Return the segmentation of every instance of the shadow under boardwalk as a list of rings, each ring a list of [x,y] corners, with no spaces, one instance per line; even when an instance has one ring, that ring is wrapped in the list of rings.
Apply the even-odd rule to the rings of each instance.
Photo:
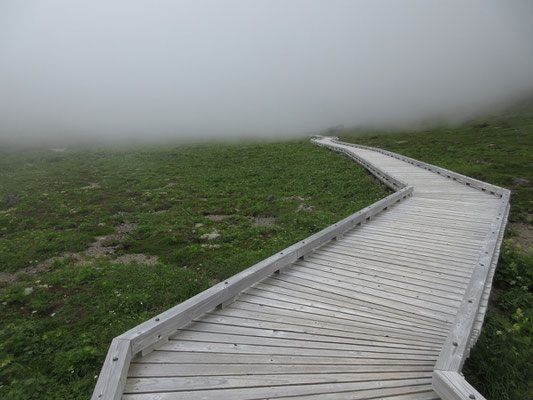
[[[375,166],[385,174],[413,186],[413,195],[371,217],[272,275],[251,285],[233,303],[201,314],[147,351],[132,356],[123,385],[122,398],[129,400],[167,399],[253,399],[298,397],[324,399],[438,399],[432,387],[435,366],[452,329],[483,251],[502,207],[502,196],[466,185],[446,176],[376,151],[340,143],[330,138],[318,138],[316,143],[351,154]],[[472,330],[480,329],[491,283],[484,282],[484,290],[474,317],[479,320]]]

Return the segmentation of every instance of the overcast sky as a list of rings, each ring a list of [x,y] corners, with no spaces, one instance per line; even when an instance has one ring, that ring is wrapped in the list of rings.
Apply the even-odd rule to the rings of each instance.
[[[464,116],[533,88],[533,0],[389,1],[281,0],[205,1],[67,0],[0,0],[0,137],[22,137],[170,137],[254,135],[287,135],[319,130],[334,125],[382,124],[415,120],[435,115]]]

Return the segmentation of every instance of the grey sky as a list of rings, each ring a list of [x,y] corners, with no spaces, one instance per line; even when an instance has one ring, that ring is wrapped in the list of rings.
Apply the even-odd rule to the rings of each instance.
[[[291,134],[317,130],[333,125],[379,124],[410,121],[433,115],[463,117],[533,87],[533,1],[438,1],[426,0],[380,1],[246,0],[180,1],[90,0],[38,1],[0,0],[0,137],[88,136],[93,137],[171,137]]]

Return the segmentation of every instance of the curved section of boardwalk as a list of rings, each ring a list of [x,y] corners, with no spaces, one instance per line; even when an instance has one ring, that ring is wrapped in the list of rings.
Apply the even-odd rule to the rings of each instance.
[[[432,385],[444,387],[438,393],[454,399],[454,370],[436,367],[437,361],[445,364],[457,347],[462,347],[451,337],[463,308],[468,309],[472,289],[483,292],[469,320],[466,351],[481,324],[495,262],[491,253],[488,272],[479,289],[471,286],[498,218],[504,219],[501,195],[484,192],[410,163],[376,151],[339,143],[330,138],[319,138],[316,143],[347,153],[380,169],[384,174],[414,187],[412,196],[375,215],[311,252],[305,254],[280,272],[251,285],[233,302],[224,302],[222,307],[190,317],[191,321],[170,335],[159,335],[153,346],[146,346],[137,355],[130,345],[122,374],[122,398],[130,400],[165,399],[250,399],[302,397],[308,399],[438,399]],[[497,236],[500,241],[504,223],[499,225]],[[94,398],[105,391],[97,387]],[[474,393],[467,385],[464,393]],[[435,368],[443,373],[434,377]],[[452,382],[440,382],[451,377]]]

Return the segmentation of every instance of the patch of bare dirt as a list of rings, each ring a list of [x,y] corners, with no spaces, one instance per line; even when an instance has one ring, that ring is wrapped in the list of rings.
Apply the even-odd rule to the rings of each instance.
[[[0,272],[0,282],[5,283],[12,283],[16,281],[20,275],[34,275],[48,268],[52,263],[55,259],[49,259],[44,262],[39,264],[35,266],[28,267],[20,270],[14,273],[4,272]]]
[[[75,253],[71,255],[73,256],[76,254],[82,255],[91,258],[98,258],[110,256],[116,252],[120,246],[120,244],[124,239],[123,235],[117,234],[112,234],[114,235],[109,235],[97,237],[95,242],[91,243],[88,248],[84,252],[80,253]]]
[[[275,226],[275,218],[273,217],[255,217],[255,221],[254,221],[253,225],[259,227],[268,227]]]
[[[160,210],[159,210],[151,212],[153,214],[162,214],[167,213],[172,209],[162,209]]]
[[[158,256],[150,256],[143,254],[126,254],[118,257],[109,262],[116,263],[122,263],[127,264],[134,263],[132,264],[151,265],[155,265],[158,261]]]
[[[527,186],[527,187],[531,186],[530,184],[530,180],[529,180],[525,178],[517,177],[513,177],[512,180],[515,185],[520,186]]]
[[[306,201],[310,199],[311,198],[305,198],[300,196],[296,196],[292,195],[294,196],[287,196],[282,198],[282,200],[291,200],[302,201]]]
[[[222,247],[218,244],[201,244],[201,247],[206,248],[212,248],[216,249]]]
[[[230,215],[219,215],[213,214],[211,215],[207,215],[204,217],[214,222],[219,222],[225,219],[230,217]]]
[[[310,212],[314,211],[315,207],[310,205],[307,205],[303,203],[300,203],[298,207],[296,211],[296,212],[303,211]]]
[[[125,234],[129,234],[134,231],[137,227],[137,224],[133,223],[124,223],[115,227],[115,230],[120,233]]]
[[[138,226],[134,223],[124,223],[115,227],[116,232],[118,233],[114,234],[96,237],[94,242],[89,244],[88,248],[84,251],[75,253],[71,252],[66,252],[62,253],[58,256],[50,258],[36,265],[22,269],[14,273],[0,272],[0,282],[8,283],[12,283],[17,280],[20,275],[35,275],[41,272],[47,271],[54,261],[59,260],[69,259],[71,265],[84,265],[98,259],[113,257],[117,251],[122,247],[122,243],[130,233],[134,231]],[[116,263],[131,263],[151,265],[157,263],[158,258],[155,256],[150,256],[143,254],[124,254],[109,261]]]
[[[221,235],[218,230],[214,229],[213,229],[211,233],[206,233],[200,236],[201,239],[212,240],[213,240],[221,236]]]
[[[513,223],[509,223],[509,227],[518,234],[514,237],[511,239],[516,243],[520,245],[523,250],[528,251],[528,249],[533,248],[533,225],[520,222]]]

